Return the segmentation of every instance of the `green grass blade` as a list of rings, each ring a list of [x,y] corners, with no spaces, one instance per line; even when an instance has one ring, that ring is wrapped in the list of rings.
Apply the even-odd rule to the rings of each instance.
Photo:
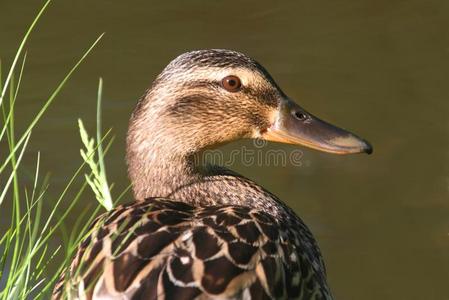
[[[23,155],[27,146],[31,133],[27,133],[26,138],[18,159],[16,164],[11,172],[10,176],[9,176],[5,185],[2,189],[3,189],[2,193],[0,195],[0,206],[3,201],[7,193],[8,189],[10,185],[13,180],[19,165],[20,165],[20,162]]]
[[[76,63],[60,83],[45,103],[29,125],[22,136],[16,144],[13,150],[7,157],[0,168],[0,175],[4,169],[11,159],[11,158],[20,146],[24,141],[27,135],[34,127],[48,108],[55,98],[59,93],[63,87],[80,65],[86,58],[102,38],[104,34],[101,34],[85,52],[84,54]]]
[[[28,39],[28,38],[36,25],[38,21],[46,9],[49,4],[50,4],[51,0],[47,0],[37,15],[34,19],[32,23],[28,28],[20,44],[13,61],[8,74],[6,78],[5,82],[2,87],[0,98],[0,105],[2,104],[6,91],[18,60]]]

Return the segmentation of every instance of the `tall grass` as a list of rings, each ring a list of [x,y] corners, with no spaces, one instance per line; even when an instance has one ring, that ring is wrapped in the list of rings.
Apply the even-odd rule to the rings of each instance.
[[[22,128],[27,128],[22,132],[17,132],[16,125],[20,120],[15,113],[15,107],[20,101],[18,94],[26,64],[25,46],[30,35],[49,4],[49,0],[44,5],[30,25],[18,47],[16,54],[3,79],[2,74],[2,65],[0,61],[0,145],[7,150],[0,153],[0,213],[3,219],[9,218],[9,226],[0,232],[0,299],[47,299],[60,273],[68,264],[78,244],[84,237],[87,231],[87,227],[101,208],[112,209],[113,205],[104,165],[103,158],[112,140],[108,138],[109,132],[103,138],[101,132],[101,104],[102,80],[99,84],[97,104],[98,104],[96,140],[89,137],[81,121],[79,121],[82,140],[85,148],[81,150],[83,159],[79,167],[67,181],[65,187],[56,199],[47,197],[46,193],[49,185],[49,178],[41,175],[40,164],[40,153],[35,153],[35,163],[33,179],[30,186],[24,185],[22,175],[23,161],[32,133],[48,108],[54,101],[67,82],[100,40],[101,34],[74,64],[49,96],[28,124],[20,124]],[[69,234],[62,225],[88,186],[92,188],[98,201],[93,211],[85,211],[71,229]],[[90,167],[83,184],[75,184],[77,178],[82,176],[86,165]],[[43,211],[44,202],[49,204],[51,211]],[[52,273],[48,268],[49,264],[58,266]],[[106,138],[108,141],[104,151],[102,145]],[[63,232],[64,239],[54,239]],[[69,189],[75,196],[69,197]]]

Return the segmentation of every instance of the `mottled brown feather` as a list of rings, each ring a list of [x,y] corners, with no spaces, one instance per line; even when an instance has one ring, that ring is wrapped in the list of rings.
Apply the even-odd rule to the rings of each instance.
[[[98,229],[83,244],[87,249],[80,249],[72,265],[63,289],[58,290],[74,297],[81,282],[87,287],[91,282],[91,288],[85,291],[88,300],[95,298],[96,292],[104,282],[112,282],[112,286],[103,286],[102,291],[115,296],[121,295],[125,299],[145,299],[155,297],[153,289],[157,288],[159,299],[163,295],[169,299],[192,299],[201,295],[211,298],[218,297],[229,299],[247,294],[259,298],[291,299],[298,298],[302,286],[304,295],[317,294],[316,299],[330,299],[326,286],[317,284],[323,280],[319,268],[315,268],[303,250],[306,245],[294,245],[282,240],[281,236],[295,235],[296,225],[272,227],[270,231],[275,231],[282,227],[288,232],[267,235],[260,229],[263,224],[279,224],[283,222],[275,219],[265,212],[244,207],[224,205],[204,208],[186,207],[185,203],[161,199],[149,199],[142,203],[140,202],[120,207],[121,216],[115,212],[103,215],[97,222]],[[140,218],[135,227],[132,241],[119,245],[113,241],[123,233],[115,231],[122,227],[129,231],[129,226],[121,226]],[[99,256],[103,257],[89,273],[84,266],[91,266]],[[99,254],[95,249],[98,242],[103,242],[103,248]],[[106,265],[112,265],[111,272],[105,272]],[[226,224],[225,211],[232,221]],[[239,282],[231,282],[240,275]],[[300,277],[300,281],[295,283],[295,277]],[[134,210],[134,205],[139,206],[140,210]],[[168,225],[160,222],[170,220]],[[55,294],[54,298],[58,298],[60,294]],[[264,274],[257,274],[260,269]],[[234,228],[245,228],[238,231]]]

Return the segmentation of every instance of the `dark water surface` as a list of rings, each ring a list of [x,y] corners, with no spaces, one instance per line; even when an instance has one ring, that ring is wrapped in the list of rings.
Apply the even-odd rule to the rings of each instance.
[[[255,58],[267,68],[285,92],[312,113],[355,132],[372,142],[375,154],[341,157],[303,149],[300,166],[245,166],[237,162],[232,168],[258,182],[282,198],[309,224],[320,244],[327,264],[330,285],[338,299],[449,299],[449,1],[365,1],[290,1],[278,6],[269,1],[98,1],[53,1],[28,44],[28,60],[18,106],[18,122],[28,120],[39,108],[45,98],[90,43],[102,32],[106,32],[103,41],[72,79],[33,134],[26,163],[31,173],[35,151],[42,150],[42,170],[52,174],[49,202],[53,200],[80,162],[76,119],[82,116],[92,132],[95,116],[95,99],[98,76],[104,77],[104,128],[112,127],[117,137],[107,161],[109,179],[117,184],[117,191],[128,185],[124,157],[124,140],[129,115],[139,97],[154,78],[171,59],[184,51],[201,48],[229,48],[244,52]],[[42,3],[37,1],[0,0],[0,57],[9,64],[26,28]],[[243,147],[254,148],[251,143],[243,142],[225,146],[226,151]],[[291,153],[294,146],[269,145]],[[95,199],[86,192],[86,203]]]

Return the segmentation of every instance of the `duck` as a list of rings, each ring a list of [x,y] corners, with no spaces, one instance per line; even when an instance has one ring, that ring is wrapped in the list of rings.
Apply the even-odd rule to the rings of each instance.
[[[241,139],[254,139],[299,145],[334,154],[372,153],[373,148],[367,141],[350,132],[332,125],[312,115],[286,95],[263,66],[248,56],[237,51],[222,49],[206,49],[183,53],[170,62],[138,101],[130,119],[126,142],[126,162],[134,196],[134,200],[98,217],[90,228],[90,233],[80,245],[69,267],[64,271],[53,292],[52,299],[291,299],[334,299],[327,282],[325,265],[318,245],[312,233],[296,213],[275,195],[253,181],[229,169],[204,162],[201,158],[207,150]]]

